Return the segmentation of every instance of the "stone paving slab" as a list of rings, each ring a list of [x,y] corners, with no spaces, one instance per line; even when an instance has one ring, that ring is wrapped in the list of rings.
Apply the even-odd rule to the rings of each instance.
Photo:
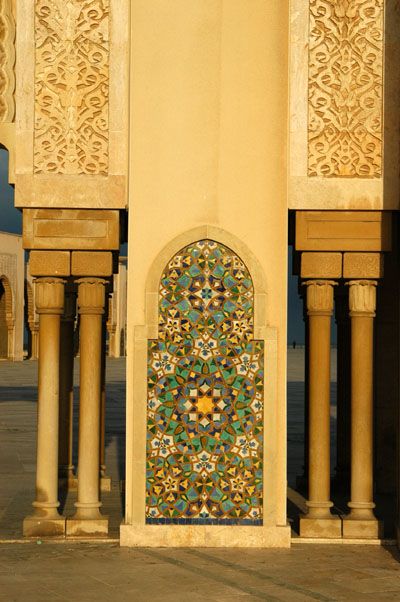
[[[199,601],[263,600],[293,602],[318,601],[369,601],[400,600],[400,558],[395,549],[386,549],[382,547],[297,545],[290,550],[196,549],[124,549],[115,544],[63,544],[45,543],[41,545],[29,544],[0,545],[0,602],[55,602],[59,601],[80,602],[100,602]]]
[[[400,571],[399,557],[395,547],[309,544],[296,543],[291,550],[120,549],[117,543],[83,543],[65,541],[57,542],[0,544],[0,602],[54,602],[65,600],[70,602],[181,601],[276,600],[299,602],[307,600],[400,601]],[[36,429],[36,384],[37,362],[20,363],[0,362],[0,540],[22,540],[21,519],[30,512],[34,493]],[[123,359],[107,361],[107,412],[106,463],[113,482],[111,494],[103,494],[103,512],[109,515],[111,522],[110,537],[116,539],[123,514],[123,499],[118,482],[124,477],[125,457],[125,363]],[[288,414],[289,482],[294,483],[296,475],[301,472],[303,445],[303,350],[289,350],[288,381],[289,410]],[[61,497],[64,514],[71,515],[76,494],[71,492]],[[296,512],[305,505],[300,493],[290,492],[291,504]],[[335,386],[332,382],[332,434],[335,426]],[[75,399],[78,400],[79,366],[77,361],[75,372]],[[75,402],[75,440],[77,435],[77,416],[78,406]],[[332,353],[332,371],[334,376],[335,357]]]

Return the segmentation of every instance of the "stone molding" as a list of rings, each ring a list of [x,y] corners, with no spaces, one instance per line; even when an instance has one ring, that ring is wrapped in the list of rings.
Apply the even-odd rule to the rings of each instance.
[[[105,286],[108,281],[98,278],[83,278],[76,281],[78,285],[78,300],[79,314],[84,314],[103,315],[105,311]]]
[[[303,283],[307,288],[307,312],[309,316],[319,315],[328,316],[332,316],[334,305],[333,287],[337,284],[333,281],[327,280],[311,280]]]
[[[349,302],[350,316],[355,317],[359,316],[374,317],[376,308],[376,293],[377,281],[369,280],[355,280],[347,282],[350,288],[349,293]]]
[[[65,280],[57,278],[40,278],[35,280],[35,300],[37,313],[42,314],[62,314],[64,310],[64,290]]]

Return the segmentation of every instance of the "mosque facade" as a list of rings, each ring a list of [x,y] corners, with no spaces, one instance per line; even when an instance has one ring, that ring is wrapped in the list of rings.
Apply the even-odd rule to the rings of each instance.
[[[23,213],[23,248],[29,252],[30,274],[34,281],[39,364],[37,474],[32,513],[23,520],[25,536],[105,537],[109,520],[100,512],[101,446],[105,341],[107,328],[113,354],[127,353],[125,518],[119,532],[123,546],[291,546],[291,534],[287,516],[287,420],[286,387],[287,333],[287,251],[291,243],[307,329],[307,427],[306,448],[307,512],[300,517],[300,538],[355,541],[382,539],[384,526],[374,513],[376,489],[396,494],[398,477],[399,323],[397,212],[399,208],[399,7],[396,0],[173,0],[4,0],[0,12],[0,143],[10,151],[10,182],[15,185],[15,204]],[[74,328],[79,327],[80,374],[78,488],[75,515],[62,517],[58,509],[60,406],[74,362]],[[332,513],[330,430],[330,342],[332,319],[338,326],[338,466],[349,511],[343,515]],[[127,281],[126,315],[111,297],[118,275]],[[128,241],[128,262],[118,271],[120,244]]]

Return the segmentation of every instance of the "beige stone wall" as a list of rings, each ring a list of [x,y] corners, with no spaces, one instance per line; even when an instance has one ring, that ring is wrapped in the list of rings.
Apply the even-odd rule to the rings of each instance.
[[[108,319],[113,334],[109,338],[109,355],[112,357],[122,357],[126,355],[126,333],[127,311],[127,271],[126,260],[120,258],[118,273],[113,275],[113,291],[111,303],[111,315]]]
[[[288,13],[280,1],[213,0],[200,3],[194,0],[157,1],[133,0],[132,5],[131,141],[130,179],[133,210],[130,217],[129,246],[127,400],[127,484],[126,525],[121,528],[121,543],[127,545],[289,545],[289,533],[286,523],[286,340],[287,206],[286,200],[287,48]],[[265,440],[266,454],[264,528],[164,527],[146,527],[144,521],[147,339],[158,336],[156,318],[158,282],[166,262],[187,243],[208,237],[228,246],[244,260],[255,282],[256,302],[256,337],[266,340]]]
[[[6,311],[8,315],[9,324],[14,324],[9,330],[9,341],[8,345],[9,353],[9,359],[16,361],[23,361],[24,313],[24,253],[22,245],[22,237],[4,232],[0,232],[0,279],[6,280],[10,287],[11,293],[7,300]],[[11,295],[11,305],[8,301]],[[8,290],[5,294],[9,295]]]

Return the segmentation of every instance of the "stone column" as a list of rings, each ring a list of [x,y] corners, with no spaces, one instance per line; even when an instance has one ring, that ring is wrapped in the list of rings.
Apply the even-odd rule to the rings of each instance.
[[[115,345],[116,329],[116,324],[114,320],[115,316],[114,315],[114,309],[113,304],[114,300],[113,295],[115,294],[111,294],[108,298],[108,317],[106,325],[109,336],[108,355],[110,357],[117,357]]]
[[[78,484],[74,475],[74,467],[72,462],[73,444],[73,382],[74,360],[74,323],[76,311],[76,293],[72,290],[67,290],[65,297],[65,310],[61,320],[61,339],[62,343],[60,349],[60,409],[59,432],[59,478],[68,489],[75,489]]]
[[[335,282],[327,280],[312,280],[305,283],[307,287],[307,307],[309,319],[309,480],[309,493],[307,502],[308,514],[300,519],[300,536],[307,537],[336,538],[341,537],[341,523],[340,518],[332,515],[330,509],[334,505],[330,500],[330,344],[331,318],[333,311],[333,288]]]
[[[39,317],[39,329],[38,402],[37,438],[36,499],[33,503],[34,510],[33,515],[24,519],[23,532],[25,536],[62,536],[65,532],[65,519],[60,516],[58,512],[59,503],[58,498],[58,451],[59,397],[59,363],[60,341],[60,320],[64,307],[64,281],[57,278],[41,278],[36,281],[36,304]]]
[[[337,327],[337,413],[336,430],[337,428],[336,462],[334,484],[335,489],[339,491],[347,491],[350,480],[350,400],[351,396],[350,387],[350,369],[351,365],[350,342],[350,323],[348,307],[348,300],[347,287],[341,285],[336,289],[335,302],[335,316]]]
[[[101,359],[101,402],[100,425],[100,485],[101,491],[110,492],[112,483],[111,481],[111,477],[107,475],[106,468],[105,452],[106,444],[105,446],[106,426],[106,390],[106,323],[104,319],[102,322],[102,336]]]
[[[349,282],[350,291],[349,296],[349,305],[351,321],[351,500],[348,504],[351,513],[343,519],[343,536],[349,538],[378,538],[382,531],[382,524],[375,518],[373,510],[375,506],[373,499],[373,323],[376,306],[376,281],[368,280],[354,280]]]
[[[308,483],[308,469],[309,431],[309,410],[308,406],[309,402],[309,324],[307,306],[307,295],[302,284],[299,287],[299,294],[303,303],[303,317],[305,328],[305,343],[304,350],[305,354],[304,361],[304,447],[304,456],[303,473],[298,475],[296,478],[296,489],[304,493],[307,489]]]
[[[67,520],[67,536],[101,537],[108,533],[108,518],[101,515],[100,511],[101,503],[99,499],[100,434],[101,388],[101,363],[102,319],[104,312],[106,281],[98,278],[83,278],[78,281],[78,303],[80,318],[80,403],[79,426],[78,475],[78,499],[76,503],[76,513],[72,518]]]
[[[30,357],[29,359],[33,360],[37,360],[39,356],[39,328],[38,324],[35,322],[29,325],[31,334],[31,352]]]

